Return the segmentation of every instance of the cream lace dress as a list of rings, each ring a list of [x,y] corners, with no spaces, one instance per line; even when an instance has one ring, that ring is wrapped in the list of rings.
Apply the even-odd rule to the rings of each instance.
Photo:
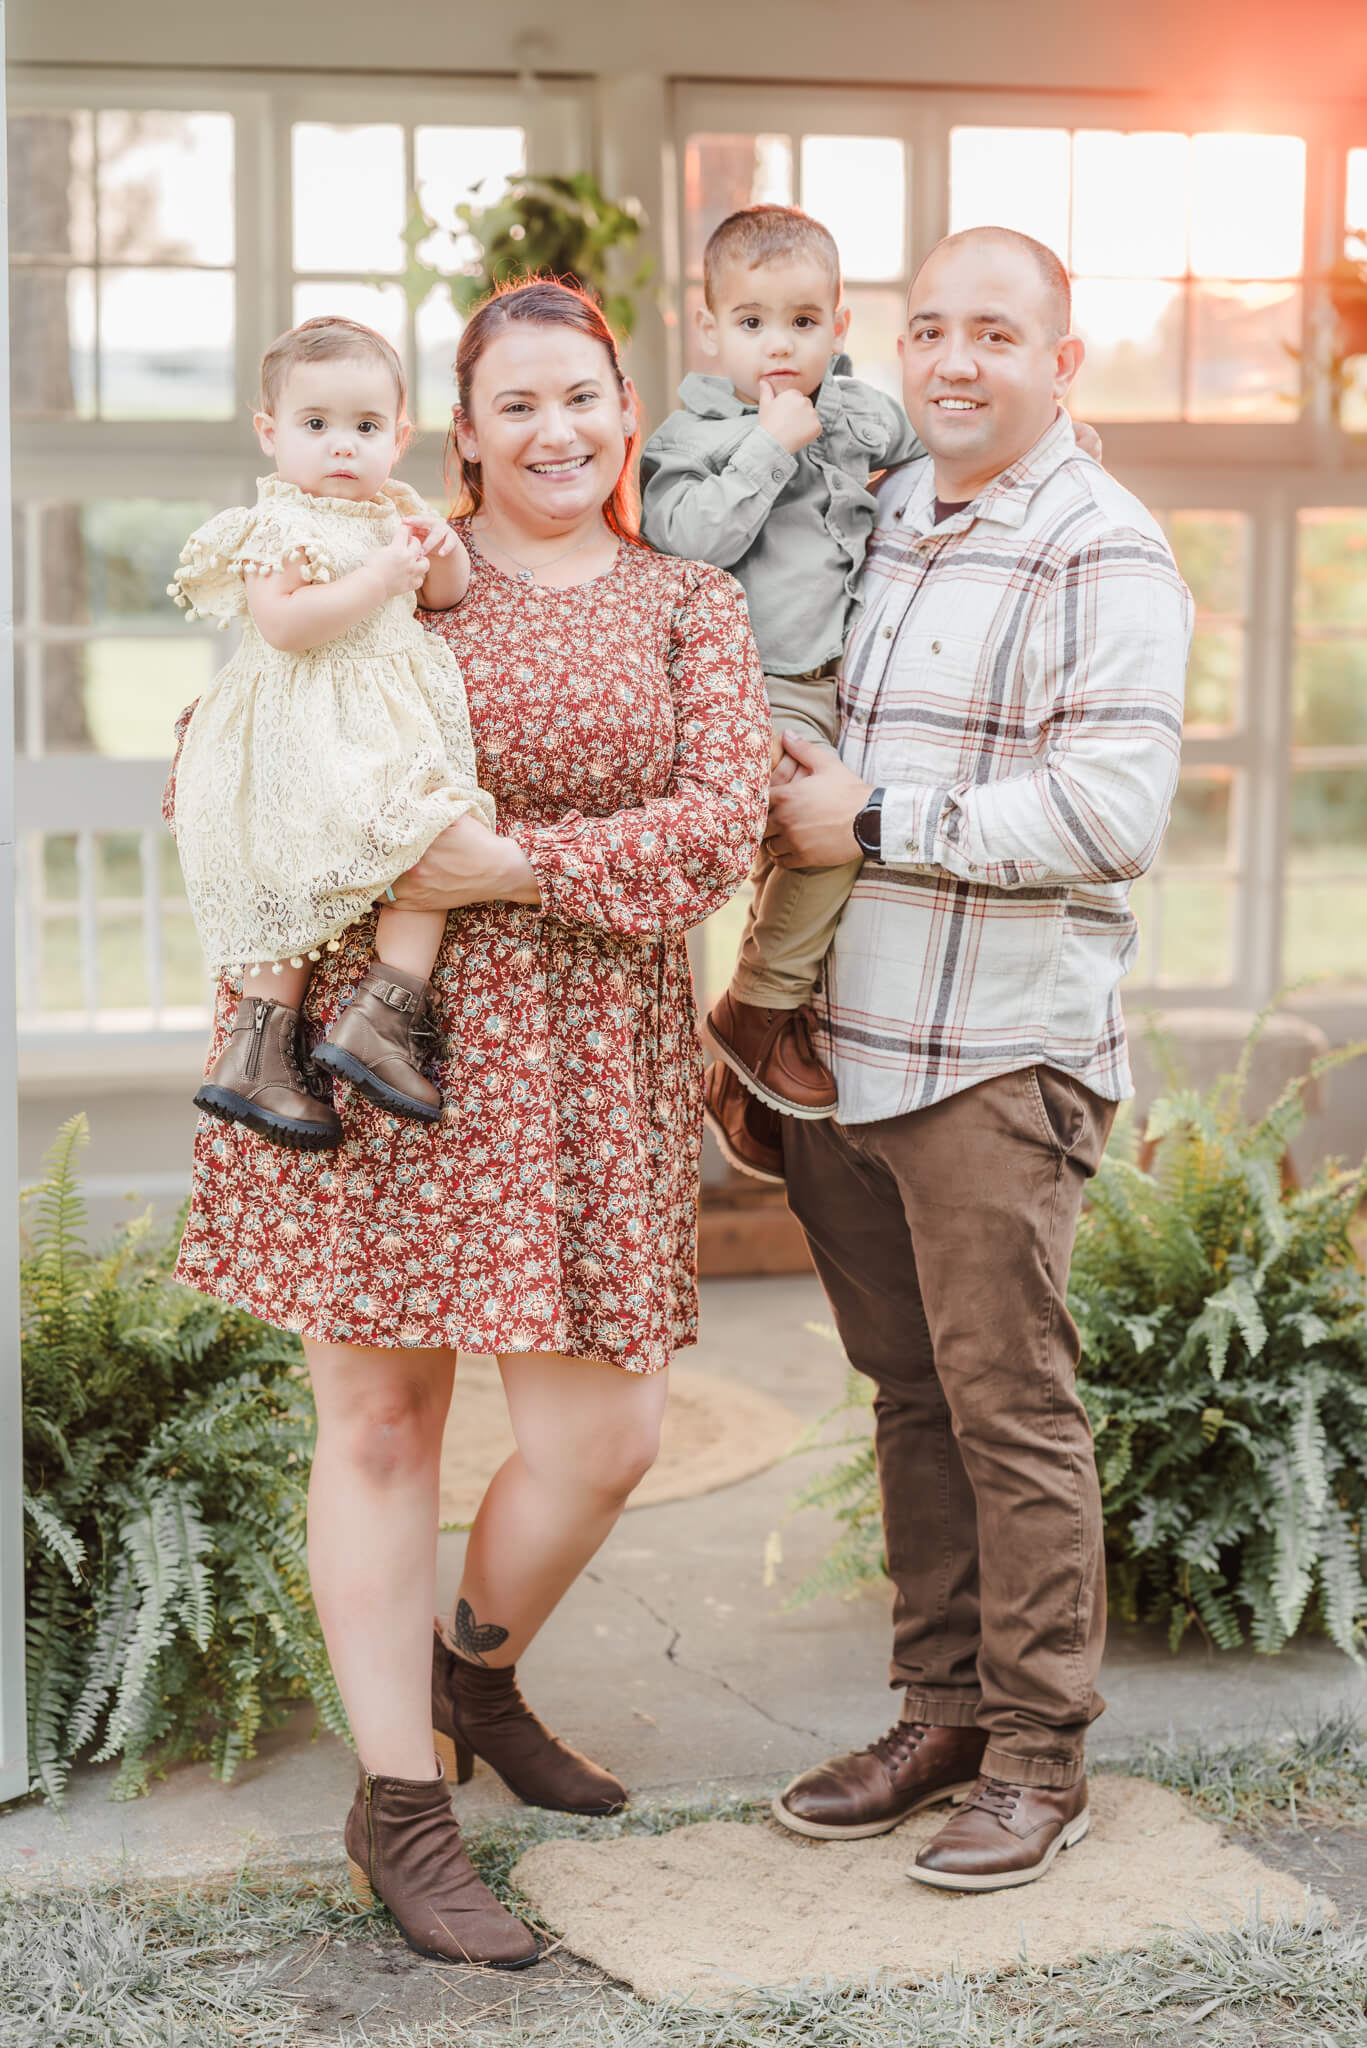
[[[308,652],[282,653],[262,638],[247,608],[245,578],[299,564],[306,582],[336,580],[395,537],[401,518],[422,516],[428,508],[408,486],[391,479],[375,499],[358,502],[315,497],[274,476],[259,481],[257,506],[225,510],[190,536],[169,592],[187,612],[242,627],[240,647],[198,700],[186,733],[177,779],[176,836],[192,911],[210,969],[316,953],[339,937],[448,825],[470,810],[494,827],[494,801],[478,787],[463,678],[447,644],[418,625],[412,593],[393,598],[333,640]]]

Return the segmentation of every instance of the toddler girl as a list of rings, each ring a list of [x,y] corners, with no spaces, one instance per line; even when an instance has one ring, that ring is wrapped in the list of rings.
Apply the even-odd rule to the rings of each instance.
[[[212,970],[243,966],[243,992],[229,1040],[194,1099],[199,1107],[289,1149],[324,1150],[339,1145],[343,1127],[299,1047],[299,1015],[313,963],[383,894],[372,967],[312,1058],[312,1068],[349,1079],[366,1098],[392,1114],[428,1123],[440,1118],[440,1095],[419,1069],[432,1029],[426,1018],[427,984],[444,932],[445,912],[403,910],[389,888],[445,827],[472,810],[492,829],[495,805],[478,786],[463,683],[449,647],[415,620],[415,591],[426,609],[453,608],[466,594],[470,561],[456,535],[390,472],[409,437],[404,372],[394,349],[374,331],[342,318],[317,318],[288,331],[265,354],[256,433],[277,471],[259,482],[257,505],[221,512],[187,541],[170,593],[188,613],[241,621],[242,645],[195,705],[176,772],[175,829],[192,912]]]

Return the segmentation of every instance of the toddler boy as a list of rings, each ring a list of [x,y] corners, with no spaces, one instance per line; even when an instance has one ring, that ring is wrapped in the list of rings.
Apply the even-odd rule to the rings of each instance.
[[[861,568],[876,509],[869,475],[925,454],[898,403],[854,377],[841,347],[849,324],[836,245],[828,230],[799,210],[763,204],[734,213],[720,224],[705,247],[700,339],[720,374],[687,376],[678,392],[682,405],[647,442],[642,463],[644,534],[663,551],[727,568],[743,585],[768,687],[777,765],[784,730],[835,747],[838,737],[837,679],[841,654],[858,606]],[[761,850],[743,943],[732,982],[702,1026],[711,1048],[758,1098],[783,1114],[828,1118],[837,1108],[835,1081],[812,1049],[804,1011],[861,861],[801,872],[779,869]]]

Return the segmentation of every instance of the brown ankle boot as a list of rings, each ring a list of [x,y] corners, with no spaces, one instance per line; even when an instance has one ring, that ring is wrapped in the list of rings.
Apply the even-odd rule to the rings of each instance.
[[[514,1666],[496,1669],[474,1664],[450,1650],[439,1630],[435,1633],[432,1685],[433,1740],[438,1755],[461,1784],[471,1777],[476,1754],[485,1760],[522,1802],[555,1811],[601,1816],[617,1812],[627,1804],[627,1791],[616,1778],[558,1740],[528,1708],[517,1685]]]
[[[834,1116],[839,1103],[833,1075],[817,1055],[811,1040],[809,1011],[805,1008],[778,1010],[742,1002],[726,991],[703,1022],[703,1035],[713,1051],[758,1099],[781,1114],[812,1120]]]
[[[329,1101],[322,1098],[298,1051],[299,1011],[268,999],[245,997],[240,1001],[230,1036],[193,1100],[199,1108],[224,1121],[240,1123],[274,1145],[302,1151],[334,1149],[342,1142],[342,1123]]]
[[[537,1942],[528,1929],[498,1903],[474,1871],[461,1840],[444,1773],[429,1781],[411,1781],[363,1772],[345,1825],[344,1836],[353,1890],[361,1904],[369,1905],[377,1894],[393,1916],[408,1946],[424,1957],[456,1963],[480,1963],[507,1970],[524,1968],[538,1960]]]
[[[424,1123],[440,1120],[441,1094],[419,1069],[438,1038],[427,1012],[429,984],[415,976],[378,963],[372,966],[314,1054],[315,1065],[350,1081],[365,1098],[390,1114]]]

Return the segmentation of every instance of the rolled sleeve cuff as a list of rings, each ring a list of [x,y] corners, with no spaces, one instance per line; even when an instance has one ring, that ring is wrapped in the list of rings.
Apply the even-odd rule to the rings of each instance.
[[[944,812],[950,793],[946,787],[914,785],[894,785],[887,788],[881,811],[881,853],[884,864],[893,868],[920,868],[938,865],[935,852]]]
[[[738,445],[731,459],[732,466],[738,470],[755,486],[774,495],[783,488],[797,471],[798,459],[762,427],[755,425]]]

